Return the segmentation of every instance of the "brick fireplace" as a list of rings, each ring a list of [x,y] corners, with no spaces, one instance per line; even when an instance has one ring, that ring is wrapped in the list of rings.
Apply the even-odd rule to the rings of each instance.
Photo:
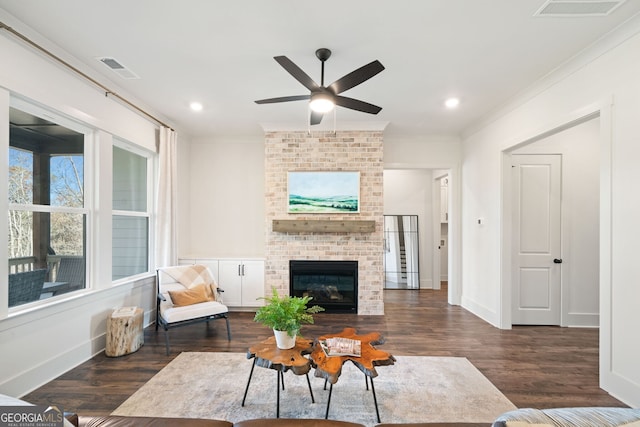
[[[266,234],[265,286],[268,294],[273,286],[282,294],[289,294],[289,264],[291,260],[328,260],[333,261],[354,260],[358,265],[357,313],[361,315],[384,315],[383,294],[383,234],[382,230],[383,212],[383,136],[381,131],[357,131],[313,132],[297,131],[293,132],[267,132],[265,136]],[[360,171],[360,212],[351,214],[291,214],[287,212],[287,174],[291,171]],[[375,221],[374,232],[313,232],[309,231],[281,232],[273,230],[273,220],[325,220],[349,223],[353,221]]]

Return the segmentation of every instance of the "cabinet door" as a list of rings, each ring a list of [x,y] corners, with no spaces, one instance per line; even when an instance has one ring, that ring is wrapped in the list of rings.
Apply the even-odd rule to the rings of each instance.
[[[218,283],[220,288],[224,289],[223,298],[224,304],[228,306],[242,306],[242,296],[241,265],[241,261],[237,260],[220,260],[218,263],[218,269],[219,279]]]
[[[264,297],[264,261],[258,260],[250,260],[248,261],[242,261],[242,270],[243,274],[242,279],[242,306],[254,307],[261,306],[264,304],[263,300],[259,300],[258,298]]]

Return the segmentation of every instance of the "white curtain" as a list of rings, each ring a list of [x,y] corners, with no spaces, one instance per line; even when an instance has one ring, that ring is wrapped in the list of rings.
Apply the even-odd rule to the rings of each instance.
[[[168,127],[161,127],[158,146],[159,160],[158,182],[156,200],[156,226],[155,261],[157,267],[177,265],[177,149],[177,133]]]

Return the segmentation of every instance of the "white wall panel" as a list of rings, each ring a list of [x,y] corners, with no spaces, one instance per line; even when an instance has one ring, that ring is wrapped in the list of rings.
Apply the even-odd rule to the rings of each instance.
[[[102,264],[95,260],[88,290],[65,302],[52,300],[47,306],[34,311],[8,314],[5,308],[0,313],[0,353],[3,361],[12,361],[0,365],[0,393],[21,396],[74,367],[104,349],[107,314],[115,307],[126,305],[141,306],[145,311],[146,324],[153,315],[155,294],[152,278],[111,287],[110,259]],[[12,65],[0,67],[0,118],[4,119],[0,129],[0,147],[5,154],[8,149],[8,93],[46,107],[102,131],[93,142],[103,148],[107,133],[155,152],[157,126],[114,100],[64,67],[45,57],[5,34],[0,40],[3,63]],[[110,195],[111,183],[99,177],[108,175],[96,175],[95,187]],[[93,227],[101,227],[108,223],[95,215]],[[104,242],[92,242],[91,250],[103,247]],[[0,266],[0,276],[6,277],[7,266]],[[7,208],[5,196],[2,203],[5,221]],[[107,215],[111,216],[109,203],[106,207]],[[110,235],[103,234],[103,238],[110,241]],[[6,301],[6,291],[0,302]]]
[[[82,122],[111,133],[127,141],[133,142],[151,151],[156,151],[155,143],[156,139],[155,132],[157,126],[133,111],[120,105],[117,100],[105,96],[101,90],[84,80],[79,78],[72,72],[20,45],[9,37],[0,37],[0,48],[4,62],[11,63],[12,67],[0,67],[0,86],[9,89],[12,93],[48,107]]]
[[[566,326],[599,326],[599,252],[600,152],[599,131],[601,123],[599,118],[595,118],[518,149],[513,153],[522,154],[539,154],[554,153],[562,155],[562,245],[562,303],[562,324]]]
[[[462,215],[463,257],[462,261],[466,307],[495,325],[500,325],[504,316],[501,298],[508,292],[498,284],[503,280],[502,269],[501,188],[503,151],[598,110],[602,111],[600,141],[604,150],[601,154],[600,172],[601,191],[600,278],[601,384],[605,390],[632,406],[640,406],[640,350],[637,332],[640,328],[640,318],[636,314],[640,305],[640,287],[636,286],[639,277],[636,254],[640,253],[640,227],[636,219],[640,217],[640,200],[636,196],[640,173],[637,163],[640,153],[638,112],[640,108],[640,49],[639,22],[631,22],[635,27],[634,36],[611,43],[613,48],[554,84],[513,104],[512,110],[486,124],[464,140],[462,147],[462,187],[463,209]],[[473,226],[473,219],[482,215],[488,219],[484,228]],[[486,308],[487,312],[476,310],[478,306]]]
[[[180,245],[186,253],[180,253],[179,257],[249,257],[262,258],[265,253],[265,197],[264,140],[245,142],[232,141],[220,142],[198,139],[192,142],[187,153],[188,161],[180,165],[187,170],[178,172],[181,177],[188,176],[189,201],[187,205],[181,207],[181,221],[189,221],[188,241]]]
[[[432,171],[422,169],[412,170],[384,170],[384,215],[418,215],[419,247],[419,275],[421,288],[433,288],[432,273],[433,239],[432,224],[433,220],[432,197]]]
[[[0,322],[0,353],[5,361],[12,362],[0,364],[0,393],[18,397],[26,394],[94,356],[105,348],[107,315],[114,309],[123,306],[137,306],[143,308],[145,313],[145,326],[154,318],[155,302],[155,293],[154,278],[147,278],[132,284],[126,284],[113,288],[91,293],[32,312],[19,315]]]

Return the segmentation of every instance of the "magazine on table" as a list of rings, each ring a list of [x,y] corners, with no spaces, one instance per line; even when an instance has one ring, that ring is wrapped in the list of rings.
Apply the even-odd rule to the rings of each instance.
[[[350,356],[361,357],[361,341],[342,337],[334,337],[319,341],[322,348],[327,355],[328,356]]]

